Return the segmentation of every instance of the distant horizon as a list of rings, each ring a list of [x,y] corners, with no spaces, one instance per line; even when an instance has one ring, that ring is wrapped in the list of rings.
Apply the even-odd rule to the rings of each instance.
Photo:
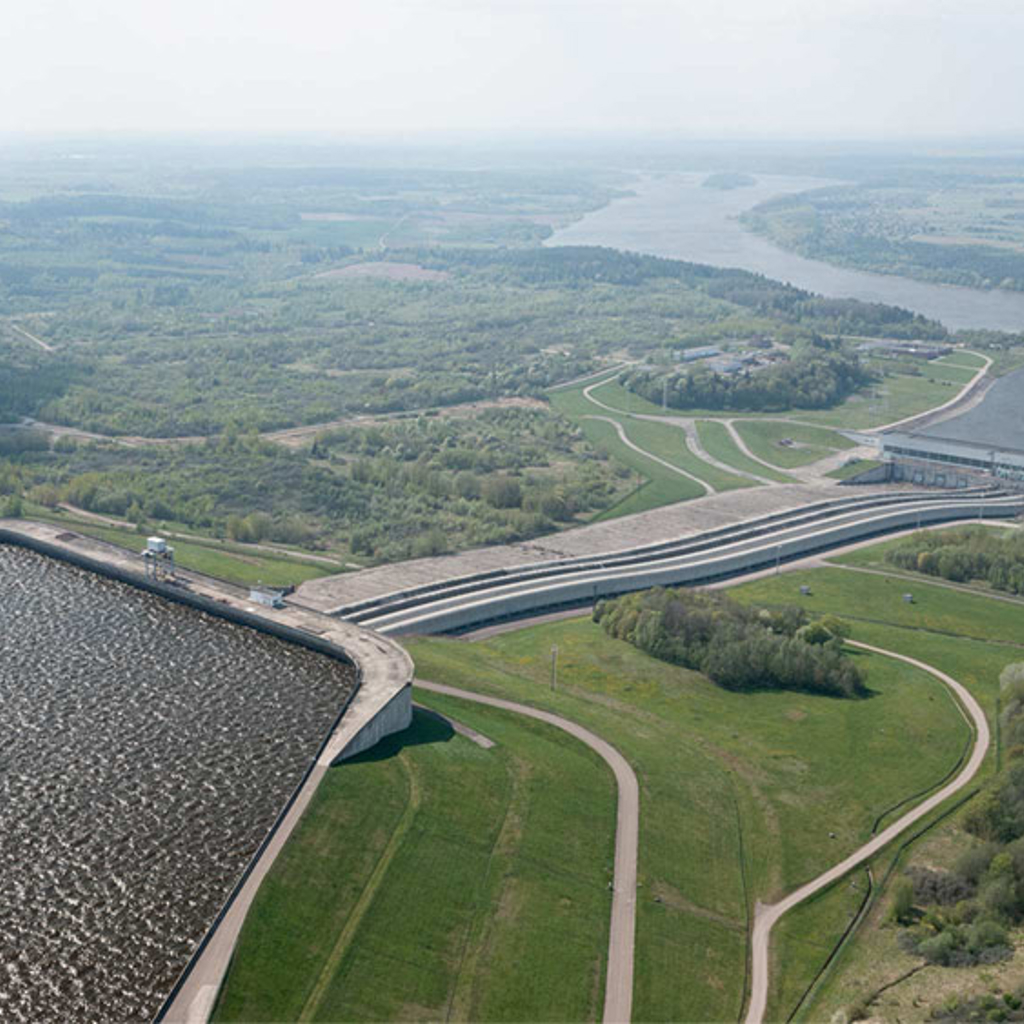
[[[441,132],[639,133],[688,138],[946,139],[1024,135],[1024,114],[1016,100],[1024,89],[1018,42],[1024,33],[1024,10],[1010,0],[979,0],[968,8],[954,0],[836,0],[825,6],[814,0],[636,0],[630,6],[602,0],[354,0],[338,6],[319,0],[224,0],[217,4],[180,0],[171,10],[119,0],[84,6],[71,0],[41,0],[19,12],[0,41],[0,130],[46,133],[255,131],[402,134]]]

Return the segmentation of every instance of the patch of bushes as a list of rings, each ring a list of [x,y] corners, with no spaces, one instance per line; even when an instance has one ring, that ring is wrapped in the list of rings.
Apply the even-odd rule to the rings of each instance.
[[[771,609],[743,605],[721,592],[658,588],[597,603],[593,615],[609,635],[628,641],[652,656],[704,673],[714,682],[729,690],[790,689],[847,697],[862,696],[866,692],[860,671],[842,651],[843,623],[833,617],[810,624],[804,611],[796,606]]]

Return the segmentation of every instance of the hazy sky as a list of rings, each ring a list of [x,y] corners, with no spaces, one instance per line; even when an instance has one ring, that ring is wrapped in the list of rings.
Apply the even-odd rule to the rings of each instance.
[[[30,0],[7,9],[0,39],[0,130],[312,130],[375,132],[446,129],[583,132],[633,130],[695,135],[882,136],[1024,133],[1024,4],[1015,0],[407,0]]]

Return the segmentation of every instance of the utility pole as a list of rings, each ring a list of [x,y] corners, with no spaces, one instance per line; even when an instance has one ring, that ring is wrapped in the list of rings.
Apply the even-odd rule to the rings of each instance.
[[[557,645],[552,645],[551,652],[551,674],[550,687],[552,692],[554,692],[556,688],[557,666],[557,661],[558,649]]]

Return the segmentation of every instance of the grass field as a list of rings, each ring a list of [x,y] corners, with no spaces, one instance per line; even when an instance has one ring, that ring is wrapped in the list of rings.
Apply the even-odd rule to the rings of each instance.
[[[956,759],[966,737],[966,726],[938,684],[922,673],[875,656],[858,656],[877,695],[867,701],[845,702],[799,694],[733,694],[716,688],[697,674],[657,662],[619,641],[610,640],[589,620],[579,619],[533,627],[474,644],[438,638],[410,642],[420,675],[553,708],[586,724],[621,749],[637,770],[642,793],[635,1019],[724,1020],[738,1016],[745,959],[747,910],[753,898],[772,899],[814,875],[863,841],[875,817],[897,800],[938,779]],[[553,695],[547,687],[551,644],[559,646],[559,691]],[[891,721],[906,722],[907,733],[885,727]]]
[[[485,753],[461,737],[413,741],[329,774],[314,807],[260,897],[218,1014],[220,1019],[586,1019],[599,1013],[607,919],[613,801],[609,774],[586,750],[538,725],[452,699],[424,695],[427,701],[499,742]],[[864,843],[875,821],[908,797],[935,786],[957,763],[971,733],[945,688],[925,673],[883,657],[857,652],[872,696],[856,702],[792,693],[730,694],[695,673],[653,660],[626,643],[610,639],[586,617],[531,626],[479,642],[426,637],[408,642],[420,676],[547,707],[588,726],[620,749],[636,770],[642,791],[634,1018],[640,1020],[736,1020],[742,1008],[749,912],[755,898],[769,903]],[[914,585],[915,604],[904,604],[905,581],[835,567],[787,573],[732,588],[735,597],[760,603],[797,603],[846,616],[856,639],[920,658],[958,677],[993,715],[1001,668],[1024,657],[1024,608],[923,583]],[[786,1019],[817,973],[861,901],[863,874],[857,872],[784,918],[775,934],[769,1019]],[[850,993],[849,970],[887,947],[870,926],[853,939],[800,1017],[826,1020]],[[575,917],[549,917],[569,883],[552,865],[570,865],[583,886],[568,893]],[[521,823],[522,846],[507,850],[500,840],[510,819]],[[558,688],[549,688],[551,646],[558,645]],[[508,884],[535,869],[540,877],[530,885]],[[502,851],[500,862],[482,856],[485,849]],[[412,789],[418,789],[414,819],[409,819]]]
[[[869,359],[867,364],[881,379],[832,409],[793,409],[781,414],[760,414],[721,410],[686,409],[665,409],[629,391],[613,380],[593,389],[593,397],[621,412],[628,413],[707,418],[729,418],[739,416],[751,419],[773,419],[781,415],[816,425],[850,429],[867,429],[920,413],[947,402],[968,382],[981,364],[980,358],[970,353],[959,352],[932,361],[912,364],[913,373],[901,373],[899,365],[889,360]],[[968,359],[977,361],[971,365],[965,363]]]
[[[215,1020],[587,1020],[601,1017],[606,962],[615,807],[612,774],[595,753],[551,727],[496,710],[421,693],[422,702],[452,714],[498,744],[487,751],[420,711],[411,729],[327,774],[297,831],[261,889],[246,924],[215,1014]]]
[[[995,601],[981,593],[965,593],[918,581],[832,569],[789,574],[751,584],[737,592],[758,600],[805,601],[817,610],[826,607],[848,617],[855,638],[922,659],[952,674],[968,687],[994,720],[998,710],[998,676],[1007,663],[1024,660],[1024,605]],[[826,1021],[900,978],[922,961],[902,952],[896,944],[896,930],[886,925],[887,888],[877,887],[872,909],[796,1017],[801,1021]],[[970,969],[927,968],[887,989],[867,1010],[872,1019],[924,1020],[946,997],[985,994],[1000,986],[1008,990],[1020,980],[1017,958],[1006,963]],[[941,820],[912,845],[900,862],[901,869],[911,862],[940,868],[951,863],[967,843],[955,815]],[[803,966],[805,979],[812,978],[810,954],[804,956],[792,945],[815,924],[813,905],[788,914],[774,955]],[[880,565],[889,541],[842,557],[843,561]],[[876,881],[882,881],[895,851],[886,850],[872,861]],[[995,729],[993,748],[983,769],[982,779],[1001,761],[999,729]],[[893,597],[910,590],[916,601],[894,615]],[[828,890],[836,925],[841,924],[843,898]],[[771,1007],[793,1010],[777,989]],[[809,598],[798,597],[800,583],[813,587]],[[784,984],[795,985],[795,976]]]
[[[832,430],[784,421],[737,419],[734,425],[751,452],[759,458],[783,469],[799,467],[819,460],[838,451],[856,447],[853,442]],[[780,443],[784,438],[797,442],[792,446],[785,446]]]
[[[586,437],[596,446],[611,455],[639,476],[643,481],[638,488],[614,505],[595,516],[593,521],[600,521],[702,496],[708,491],[702,485],[670,470],[621,443],[613,424],[597,420],[584,420],[579,424]]]
[[[636,419],[604,410],[585,399],[581,388],[572,388],[549,394],[553,407],[575,421],[590,441],[641,477],[644,482],[633,492],[594,518],[598,521],[634,513],[698,497],[709,492],[701,484],[671,470],[623,443],[612,423],[587,417],[605,416],[619,423],[633,444],[705,482],[718,491],[756,485],[753,481],[726,472],[700,458],[689,449],[683,431],[669,424]]]
[[[210,575],[245,586],[261,582],[271,586],[296,585],[306,580],[341,571],[338,567],[284,556],[278,557],[259,550],[240,550],[238,545],[224,545],[212,540],[208,543],[172,539],[176,563],[183,568]],[[139,551],[145,546],[145,537],[135,532],[102,525],[94,522],[32,511],[32,516],[133,551]]]
[[[714,420],[698,420],[695,425],[702,445],[710,455],[735,468],[747,471],[766,479],[782,482],[791,482],[793,478],[782,472],[763,465],[742,452],[731,437],[725,425]]]
[[[689,449],[684,432],[680,428],[658,422],[642,420],[626,420],[623,424],[626,434],[633,443],[706,482],[717,490],[721,491],[757,485],[754,481],[728,473],[698,457]]]

